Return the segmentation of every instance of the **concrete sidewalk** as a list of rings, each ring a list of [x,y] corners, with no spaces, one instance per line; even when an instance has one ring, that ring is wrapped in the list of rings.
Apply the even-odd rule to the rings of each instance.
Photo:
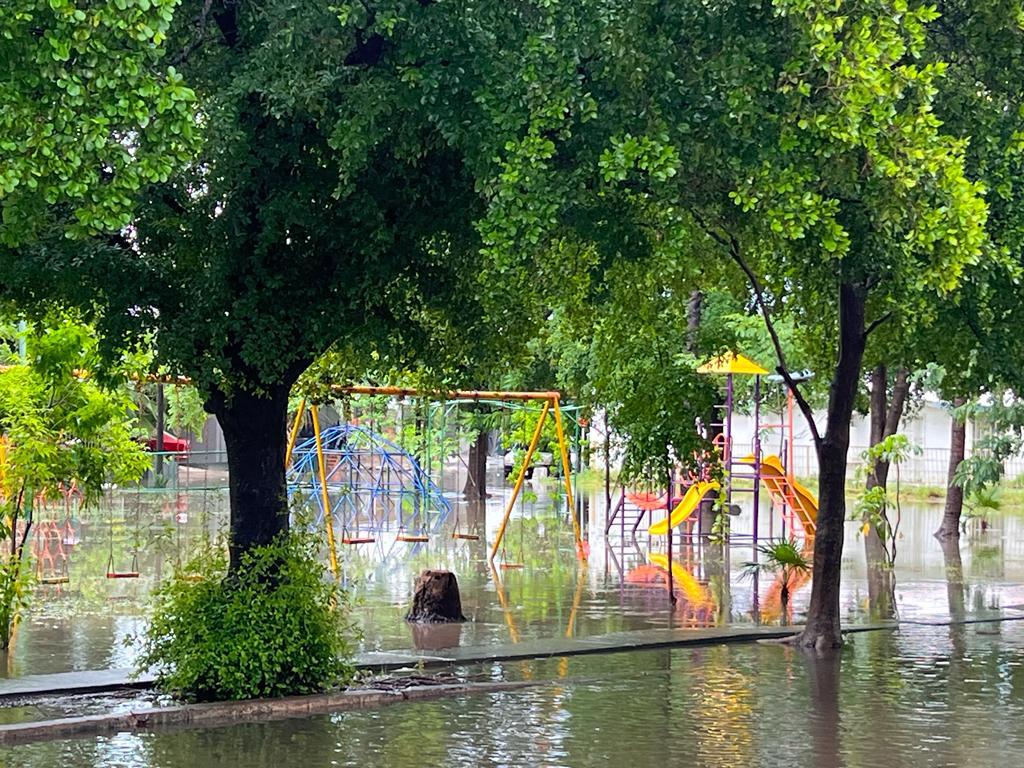
[[[357,654],[356,665],[360,670],[385,672],[406,668],[423,668],[610,653],[784,638],[799,632],[801,627],[780,627],[734,626],[702,629],[656,629],[619,632],[582,638],[546,638],[511,644],[459,647],[428,652],[413,650],[368,652]],[[20,678],[0,679],[0,706],[6,700],[49,695],[74,695],[130,689],[150,689],[154,681],[153,675],[141,675],[133,680],[129,669],[108,669],[25,676]],[[894,622],[848,627],[848,633],[897,628]]]

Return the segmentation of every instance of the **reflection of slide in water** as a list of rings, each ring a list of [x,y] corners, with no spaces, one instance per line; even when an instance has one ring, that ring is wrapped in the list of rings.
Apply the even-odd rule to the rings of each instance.
[[[719,484],[713,481],[692,484],[684,496],[672,511],[669,517],[651,525],[649,529],[649,535],[666,535],[670,529],[674,529],[688,519],[697,508],[708,492],[719,489]]]
[[[817,500],[813,494],[790,474],[786,473],[779,458],[774,454],[761,458],[760,475],[761,481],[777,504],[786,504],[793,510],[803,529],[806,536],[811,537],[815,536],[818,507]],[[742,459],[742,463],[753,465],[755,458],[752,455]]]
[[[716,622],[716,603],[709,589],[704,586],[680,563],[673,561],[672,565],[673,583],[683,599],[678,602],[676,611],[684,616],[684,626],[713,626]],[[660,553],[650,553],[648,557],[652,563],[639,565],[625,574],[625,582],[631,585],[662,590],[666,588],[668,581],[668,556]]]
[[[671,570],[673,581],[688,602],[695,608],[710,606],[714,603],[709,591],[699,583],[697,579],[677,561],[672,561]],[[669,567],[668,556],[660,553],[649,553],[648,558],[650,562],[661,569],[667,574]]]

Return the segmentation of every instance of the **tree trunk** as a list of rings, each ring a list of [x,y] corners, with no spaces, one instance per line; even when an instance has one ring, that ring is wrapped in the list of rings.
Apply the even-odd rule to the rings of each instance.
[[[463,492],[467,499],[474,500],[485,500],[487,495],[487,459],[489,436],[487,430],[481,430],[470,445],[467,462],[467,477]]]
[[[827,429],[818,447],[820,504],[815,541],[812,590],[806,626],[797,641],[800,645],[823,650],[839,647],[842,641],[840,630],[840,577],[846,513],[845,488],[851,422],[855,404],[865,346],[865,308],[867,293],[865,287],[842,283],[839,292],[839,346],[837,363],[831,381],[827,415]]]
[[[966,447],[966,422],[953,417],[951,428],[951,439],[947,477],[947,490],[942,523],[934,535],[940,539],[959,539],[960,523],[963,507],[964,496],[963,489],[954,482],[956,472],[965,457]],[[955,407],[963,406],[964,401],[960,397],[953,402]]]
[[[228,460],[230,516],[230,571],[239,568],[242,555],[250,549],[268,544],[279,534],[288,530],[289,520],[284,460],[287,444],[287,410],[289,386],[277,385],[260,397],[240,390],[227,397],[218,398],[211,408],[223,430]]]
[[[965,588],[962,562],[958,538],[944,538],[940,543],[943,553],[947,586],[947,597],[950,616],[954,621],[962,621],[966,614]]]
[[[909,372],[903,368],[898,371],[892,389],[892,399],[888,398],[888,372],[885,365],[876,365],[871,374],[870,419],[869,447],[873,448],[898,432],[910,387]],[[886,618],[892,617],[895,607],[895,584],[888,552],[875,525],[871,524],[864,536],[865,554],[868,571],[868,591],[871,610],[875,615]],[[876,487],[886,488],[890,465],[889,461],[877,461],[866,479],[866,489],[870,490]],[[864,522],[870,522],[869,516],[865,515]]]
[[[905,369],[900,369],[897,373],[893,384],[891,401],[888,397],[888,375],[886,366],[878,365],[872,371],[872,380],[870,407],[870,444],[872,448],[898,432],[905,409],[910,387],[909,372]],[[887,487],[887,481],[890,465],[888,461],[879,461],[872,472],[868,474],[866,487],[869,490],[875,487]]]
[[[164,386],[161,382],[156,385],[155,451],[156,453],[154,475],[155,473],[154,484],[159,485],[159,479],[163,474],[164,459],[163,454],[165,447],[164,443],[165,419],[165,409],[166,407]]]
[[[446,570],[428,570],[423,571],[416,581],[412,606],[405,620],[412,622],[461,622],[466,620],[462,612],[460,592],[455,574]]]
[[[696,354],[698,347],[699,335],[702,313],[703,293],[698,290],[693,290],[690,295],[687,307],[687,350],[692,354]]]

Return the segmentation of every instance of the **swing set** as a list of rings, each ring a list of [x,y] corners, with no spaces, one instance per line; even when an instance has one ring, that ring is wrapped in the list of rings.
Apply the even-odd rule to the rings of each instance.
[[[404,446],[406,398],[428,398],[436,394],[442,415],[442,435],[447,434],[447,413],[450,408],[464,402],[506,404],[510,402],[541,403],[540,415],[513,484],[489,558],[493,562],[503,547],[509,521],[521,494],[549,416],[555,425],[566,498],[572,522],[578,556],[585,561],[587,553],[575,509],[566,432],[558,392],[528,392],[460,390],[442,393],[402,387],[333,385],[332,391],[344,399],[355,396],[386,397],[398,400],[398,442],[387,439],[377,427],[376,414],[371,405],[366,425],[357,420],[323,430],[317,404],[301,400],[287,438],[286,463],[292,477],[290,488],[298,487],[294,479],[304,474],[313,476],[312,488],[321,514],[332,574],[338,575],[337,538],[335,534],[335,516],[341,520],[343,545],[374,544],[393,521],[399,526],[394,541],[416,544],[427,543],[451,512],[451,505],[443,492],[445,451],[443,447],[438,485],[431,480],[431,441],[427,439],[423,467],[416,456]],[[451,539],[465,541],[478,541],[481,535],[463,530],[457,508]],[[299,434],[308,413],[314,437],[299,443]],[[431,429],[434,418],[429,411],[425,418],[417,419],[416,429]],[[523,567],[502,557],[502,568]],[[456,430],[457,447],[462,441],[460,428]],[[346,422],[352,416],[346,406]],[[332,491],[339,501],[331,503]]]

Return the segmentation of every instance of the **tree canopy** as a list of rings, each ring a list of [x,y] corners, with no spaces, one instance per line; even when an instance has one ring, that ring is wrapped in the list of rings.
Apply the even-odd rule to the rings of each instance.
[[[178,0],[9,0],[0,14],[0,66],[6,74],[0,83],[0,151],[3,159],[0,165],[0,243],[14,247],[57,229],[78,236],[118,230],[130,222],[141,186],[168,179],[177,164],[189,158],[198,129],[194,94],[172,64],[164,61],[164,46]]]

